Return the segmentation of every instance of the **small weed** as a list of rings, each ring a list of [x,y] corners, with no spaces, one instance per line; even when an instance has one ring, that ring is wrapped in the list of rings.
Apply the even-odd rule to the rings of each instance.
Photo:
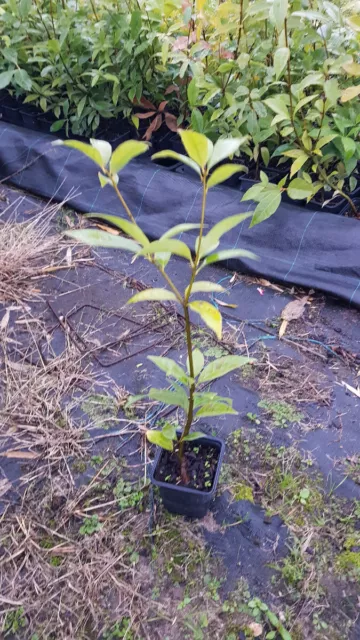
[[[126,509],[132,507],[134,507],[140,504],[143,498],[143,490],[137,490],[134,488],[134,484],[127,482],[122,478],[120,478],[117,483],[113,491],[114,495],[118,500],[119,507],[122,509]]]
[[[89,396],[81,403],[81,408],[84,413],[88,415],[95,427],[107,429],[115,424],[118,412],[118,404],[115,398],[109,395],[98,394],[94,394]]]
[[[257,425],[260,425],[261,421],[258,416],[257,414],[250,412],[249,411],[246,415],[248,419]]]
[[[130,628],[131,623],[129,618],[123,617],[121,621],[117,622],[109,629],[103,633],[103,640],[113,640],[126,638],[126,640],[134,640],[134,636]]]
[[[102,524],[99,521],[99,519],[97,515],[93,515],[93,516],[85,518],[82,525],[79,530],[79,533],[84,536],[91,535],[98,531],[102,528]]]
[[[6,616],[4,625],[5,637],[10,636],[8,635],[14,634],[16,638],[19,631],[20,632],[23,628],[27,626],[27,621],[22,607],[21,607],[13,611],[7,613]]]
[[[253,492],[251,487],[245,484],[241,483],[237,483],[237,484],[231,487],[230,489],[234,499],[234,501],[247,500],[253,503],[254,503],[254,499]]]
[[[57,567],[61,566],[62,562],[63,562],[63,558],[60,556],[54,556],[50,558],[50,563],[53,567]]]
[[[83,460],[75,460],[72,465],[73,471],[76,473],[82,474],[86,472],[87,467],[87,463]]]
[[[100,455],[95,455],[93,456],[92,456],[90,461],[92,466],[95,467],[95,468],[103,463],[103,457]]]
[[[259,407],[264,409],[271,417],[274,426],[283,428],[287,428],[291,424],[300,423],[304,419],[304,415],[293,408],[292,406],[285,402],[276,401],[272,402],[268,400],[263,400],[258,403]]]

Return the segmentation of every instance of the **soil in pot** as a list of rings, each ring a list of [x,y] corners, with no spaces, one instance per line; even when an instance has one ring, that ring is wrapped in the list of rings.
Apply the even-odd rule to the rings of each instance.
[[[163,449],[163,451],[154,476],[157,481],[168,483],[170,485],[185,486],[189,489],[195,489],[200,491],[209,492],[213,485],[220,453],[219,448],[208,444],[200,444],[195,441],[185,443],[184,452],[184,458],[189,481],[186,485],[182,482],[181,478],[179,457],[176,451],[171,452]]]

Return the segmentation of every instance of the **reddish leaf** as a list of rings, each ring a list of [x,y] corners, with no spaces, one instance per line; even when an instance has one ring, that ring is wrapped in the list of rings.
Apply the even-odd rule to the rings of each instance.
[[[177,92],[175,93],[179,94],[179,90],[180,91],[178,86],[174,84],[171,84],[165,91],[165,95],[169,94],[173,92]]]
[[[168,103],[168,101],[163,101],[159,104],[158,111],[159,112],[163,112],[165,108],[165,107]]]
[[[155,115],[156,115],[157,112],[155,111],[149,111],[151,112],[142,113],[138,113],[132,114],[136,117],[140,119],[144,119],[149,118]]]
[[[144,136],[142,137],[146,140],[149,141],[151,138],[153,132],[160,128],[162,122],[162,118],[160,114],[158,114],[154,119],[146,131]]]
[[[148,109],[155,110],[156,112],[156,108],[154,104],[153,104],[148,100],[144,97],[141,97],[140,103],[141,101],[142,106]]]
[[[169,113],[165,113],[165,122],[167,126],[171,131],[176,132],[178,128],[177,125],[177,119],[173,114]]]
[[[223,45],[221,45],[220,50],[220,58],[225,59],[234,59],[234,53],[223,48]]]

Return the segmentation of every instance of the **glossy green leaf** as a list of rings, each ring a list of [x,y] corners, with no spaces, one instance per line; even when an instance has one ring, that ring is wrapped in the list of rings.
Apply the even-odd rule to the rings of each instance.
[[[122,249],[134,253],[138,252],[140,245],[132,240],[121,236],[115,236],[104,231],[93,229],[86,229],[82,230],[78,230],[68,231],[64,234],[78,241],[92,246],[112,248],[113,249]]]
[[[195,432],[189,433],[188,435],[183,437],[182,440],[185,441],[194,441],[201,438],[206,437],[205,434],[199,431],[197,431]]]
[[[254,362],[254,360],[244,356],[228,355],[212,361],[205,367],[199,377],[199,383],[212,381],[229,373],[236,369],[240,368],[247,364]]]
[[[99,151],[100,154],[102,158],[104,168],[105,167],[106,167],[110,160],[112,153],[112,148],[109,142],[103,140],[91,139],[90,140],[91,146]]]
[[[215,306],[208,302],[204,301],[194,301],[189,303],[189,307],[201,317],[204,322],[210,329],[214,331],[218,339],[220,340],[222,335],[222,318],[221,314]]]
[[[167,405],[174,405],[183,408],[186,412],[188,409],[188,398],[185,391],[181,388],[175,391],[164,389],[151,388],[149,392],[148,397],[152,399],[163,403]]]
[[[192,286],[191,291],[191,295],[201,292],[208,293],[221,293],[225,291],[223,287],[220,284],[209,281],[196,281]],[[186,295],[188,291],[188,286],[185,291]]]
[[[257,260],[257,256],[253,253],[247,250],[239,249],[231,249],[227,250],[224,250],[208,255],[203,261],[198,271],[199,272],[203,267],[213,263],[239,257]]]
[[[192,381],[190,377],[186,374],[183,368],[170,358],[158,356],[148,356],[148,359],[152,362],[159,368],[166,373],[167,376],[173,378],[178,381],[189,386]]]
[[[273,111],[278,115],[283,117],[285,119],[290,119],[290,116],[287,105],[285,104],[283,96],[278,95],[267,99],[263,102]]]
[[[229,414],[236,415],[239,413],[228,404],[214,401],[216,402],[210,402],[200,407],[196,414],[196,418],[205,417],[209,417],[222,415]]]
[[[187,91],[187,95],[190,107],[194,107],[195,106],[198,98],[199,91],[196,84],[196,80],[197,79],[193,78],[192,79],[188,85]]]
[[[196,229],[200,228],[201,224],[187,223],[182,223],[177,225],[176,225],[164,233],[161,237],[161,239],[170,238],[183,233]]]
[[[168,159],[166,158],[177,160],[190,167],[200,175],[200,170],[198,165],[192,159],[185,155],[169,150],[165,150],[156,153],[152,155],[152,160],[161,159]]]
[[[14,82],[26,91],[30,91],[32,87],[32,80],[25,69],[16,69],[13,74],[12,82],[13,81]]]
[[[0,90],[3,89],[9,85],[12,79],[14,72],[14,70],[9,70],[7,71],[3,71],[0,75]]]
[[[127,140],[118,146],[114,151],[111,158],[110,163],[110,169],[111,173],[116,174],[128,164],[131,160],[144,153],[148,150],[148,143],[135,140]]]
[[[312,184],[310,184],[301,178],[296,178],[291,181],[287,189],[287,193],[290,198],[295,200],[300,199],[305,199],[313,195],[314,190]]]
[[[194,376],[197,377],[203,368],[204,366],[204,357],[202,353],[199,349],[195,348],[192,352],[193,363],[194,371]],[[189,358],[187,358],[187,370],[190,374]]]
[[[249,188],[245,193],[242,198],[241,201],[255,200],[256,201],[258,197],[263,191],[265,187],[266,186],[262,183],[258,183]]]
[[[275,213],[281,203],[281,194],[280,189],[277,190],[265,191],[255,209],[250,225],[252,227],[267,219]]]
[[[277,81],[281,76],[286,66],[289,59],[290,53],[289,48],[285,47],[281,47],[275,51],[274,58],[274,68]]]
[[[143,246],[147,245],[150,242],[139,226],[129,221],[113,215],[98,213],[91,213],[84,216],[86,218],[93,218],[103,220],[110,223],[118,228],[138,242]]]
[[[176,441],[177,441],[176,425],[169,422],[167,422],[162,428],[162,432],[165,437],[171,440]]]
[[[204,236],[202,240],[201,245],[200,257],[202,257],[208,253],[213,250],[218,246],[220,238],[226,233],[234,228],[252,215],[252,212],[248,212],[226,217],[222,220],[214,225],[210,231]]]
[[[176,301],[177,299],[174,293],[170,291],[163,288],[150,288],[139,292],[132,297],[128,300],[127,304],[131,304],[140,302],[145,301]]]
[[[165,252],[177,255],[186,259],[190,262],[192,261],[190,248],[183,242],[177,239],[169,239],[167,238],[154,241],[150,243],[144,247],[139,251],[138,255],[154,254],[161,253]]]
[[[212,142],[203,134],[194,131],[178,129],[183,144],[189,157],[201,168],[204,168],[212,154],[213,148]]]
[[[173,441],[165,436],[161,431],[155,430],[147,430],[146,433],[147,440],[151,443],[156,445],[166,450],[173,451]]]
[[[130,24],[130,30],[131,38],[135,41],[140,33],[142,26],[142,14],[141,10],[134,10],[131,15]]]
[[[312,95],[302,98],[297,104],[294,109],[294,115],[302,108],[307,104],[317,98],[318,98],[319,94],[312,94]]]
[[[234,155],[243,144],[247,142],[249,136],[244,136],[238,138],[220,139],[215,143],[211,157],[208,163],[208,168],[210,169],[223,160],[229,157]]]
[[[326,145],[339,136],[338,132],[333,134],[330,134],[326,136],[321,137],[317,143],[315,148],[318,149],[320,149]]]
[[[272,17],[274,23],[279,33],[283,30],[284,26],[284,21],[287,16],[288,10],[288,0],[273,0],[273,2],[270,13]]]
[[[308,154],[302,153],[292,164],[290,173],[290,177],[292,177],[299,171],[309,158]]]
[[[245,166],[243,165],[226,164],[222,165],[216,169],[214,171],[209,178],[207,182],[207,187],[211,188],[223,182],[232,176],[236,173],[243,172],[247,170]]]
[[[72,148],[79,151],[88,157],[92,160],[99,166],[102,168],[104,164],[101,153],[97,149],[90,145],[76,140],[57,140],[52,143],[55,146],[64,146]]]

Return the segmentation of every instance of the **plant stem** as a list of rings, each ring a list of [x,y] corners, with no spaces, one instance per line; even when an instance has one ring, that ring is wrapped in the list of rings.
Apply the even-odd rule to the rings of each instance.
[[[318,164],[317,170],[319,175],[322,179],[324,183],[328,185],[332,190],[336,190],[343,198],[347,200],[355,217],[359,218],[357,209],[353,201],[349,195],[347,194],[341,189],[333,185],[327,176],[325,172],[325,170],[324,172]]]
[[[289,54],[287,62],[287,81],[289,97],[290,102],[289,106],[290,118],[293,129],[298,143],[301,147],[303,146],[295,128],[293,103],[292,92],[291,71],[290,50],[288,36],[287,22],[287,18],[285,18],[284,23],[285,45],[289,50]]]
[[[94,0],[90,0],[90,3],[95,17],[98,22],[99,20],[99,19],[96,9],[95,5]]]
[[[122,195],[118,188],[115,180],[111,174],[110,172],[106,172],[111,181],[113,187],[117,195],[117,196],[126,212],[130,220],[135,224],[136,224],[135,218],[133,216]]]

